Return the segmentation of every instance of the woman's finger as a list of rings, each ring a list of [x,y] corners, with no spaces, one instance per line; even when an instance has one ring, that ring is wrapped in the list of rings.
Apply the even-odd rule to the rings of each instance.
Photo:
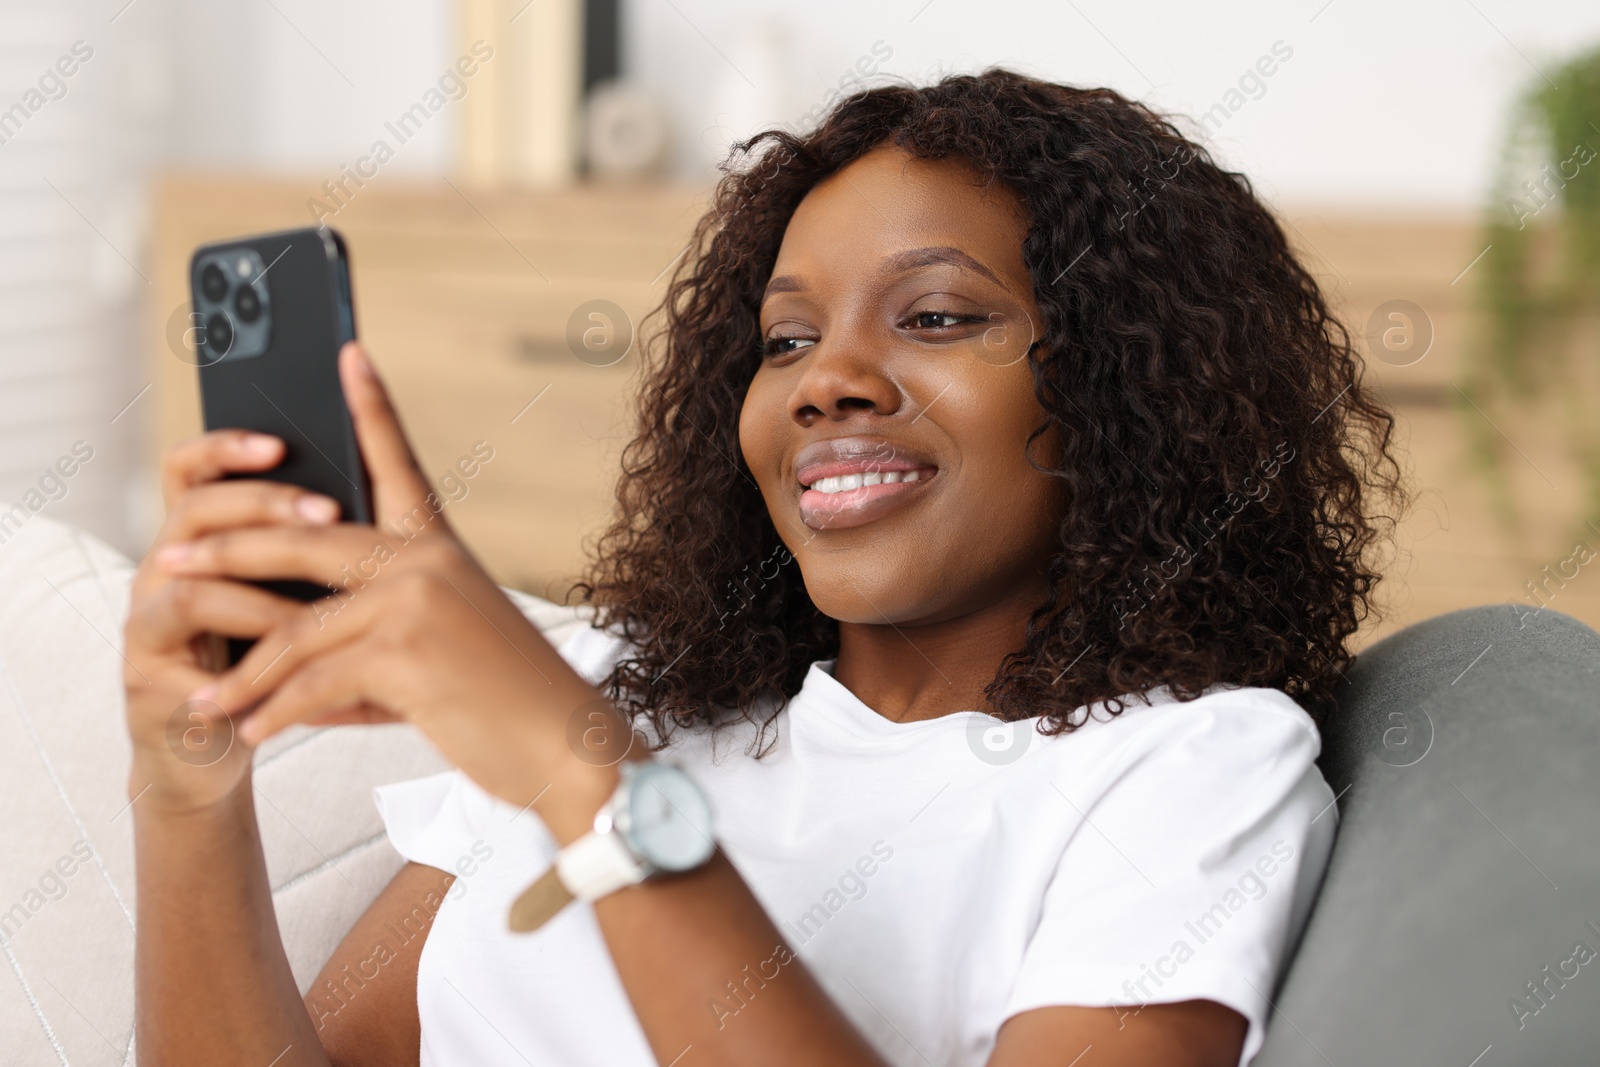
[[[247,744],[256,745],[294,723],[303,722],[365,702],[367,687],[365,673],[372,663],[371,655],[352,645],[328,651],[302,664],[256,708],[237,723],[238,734]]]
[[[237,428],[211,431],[178,443],[167,452],[162,463],[161,478],[164,502],[169,509],[190,487],[219,479],[229,472],[266,470],[276,466],[282,459],[284,447],[282,439]]]
[[[238,662],[191,695],[190,699],[207,699],[229,714],[243,711],[263,701],[302,666],[354,640],[375,623],[375,597],[362,597],[358,591],[354,596],[331,595],[305,605],[303,613],[285,616],[279,625],[263,635]]]
[[[339,503],[332,498],[284,483],[255,479],[246,479],[196,485],[182,495],[173,505],[155,543],[161,545],[177,541],[187,541],[214,532],[238,527],[289,524],[328,524],[338,519]]]
[[[316,715],[304,721],[311,726],[356,725],[378,725],[403,722],[404,720],[385,709],[362,701],[359,705],[342,707]]]
[[[133,599],[134,624],[127,628],[128,640],[147,652],[167,652],[181,648],[199,634],[212,633],[244,638],[257,637],[289,622],[297,614],[307,611],[305,605],[244,583],[210,578],[179,577],[171,580],[147,596]]]
[[[211,533],[191,541],[171,542],[154,552],[155,562],[165,573],[220,576],[251,580],[296,579],[342,588],[357,578],[370,581],[410,547],[405,543],[396,544],[369,524],[344,524],[237,528]]]
[[[380,520],[397,520],[412,513],[434,495],[427,479],[422,472],[386,389],[361,344],[351,341],[340,351],[340,375],[362,454],[372,481],[376,517]]]

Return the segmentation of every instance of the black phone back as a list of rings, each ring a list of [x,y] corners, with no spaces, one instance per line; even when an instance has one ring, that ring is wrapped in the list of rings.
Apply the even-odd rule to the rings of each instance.
[[[286,442],[285,459],[273,470],[228,477],[262,477],[296,484],[339,501],[342,521],[372,522],[370,484],[338,376],[337,357],[341,346],[356,336],[345,243],[335,230],[310,228],[215,242],[196,249],[190,264],[191,301],[205,429],[241,428],[273,434]],[[296,580],[261,582],[268,589],[306,601],[328,594],[328,587]],[[242,653],[236,643],[230,660]]]

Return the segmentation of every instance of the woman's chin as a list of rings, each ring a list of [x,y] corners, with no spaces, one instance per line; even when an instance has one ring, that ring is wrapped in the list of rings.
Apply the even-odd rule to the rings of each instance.
[[[949,592],[938,589],[909,586],[896,574],[853,569],[849,570],[833,570],[824,578],[807,577],[807,591],[814,605],[825,615],[841,623],[902,626],[917,625],[949,614],[951,606],[944,602]]]

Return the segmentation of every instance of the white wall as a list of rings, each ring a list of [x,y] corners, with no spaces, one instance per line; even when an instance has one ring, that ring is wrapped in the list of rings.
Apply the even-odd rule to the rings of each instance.
[[[382,125],[414,103],[455,57],[453,3],[443,0],[142,0],[140,4],[170,5],[171,39],[183,60],[172,69],[177,87],[170,160],[182,163],[336,173],[339,163],[353,163],[383,132]],[[434,171],[446,164],[454,133],[448,108],[399,150],[385,171]]]
[[[894,54],[883,70],[922,82],[945,70],[975,70],[996,62],[1071,84],[1108,86],[1165,110],[1196,116],[1216,103],[1280,39],[1294,54],[1211,140],[1226,159],[1256,179],[1263,194],[1283,202],[1381,203],[1467,209],[1482,202],[1511,93],[1578,47],[1600,43],[1600,6],[1589,0],[1301,0],[1198,4],[1181,0],[892,0],[625,0],[624,63],[664,102],[675,123],[675,167],[682,177],[709,176],[728,142],[758,121],[789,122],[820,103],[876,41]],[[140,0],[140,5],[176,4],[183,62],[177,66],[182,137],[173,152],[178,159],[284,168],[334,168],[365,149],[385,119],[415,100],[454,54],[451,0],[276,0],[222,5],[206,0]],[[446,166],[455,118],[446,110],[422,139],[407,145],[395,169],[428,170]],[[764,19],[777,23],[786,41],[776,64],[749,44]]]
[[[1280,39],[1294,52],[1261,93],[1230,117],[1213,144],[1275,201],[1476,207],[1488,191],[1493,156],[1511,93],[1573,48],[1600,44],[1600,6],[1589,0],[1337,0],[1249,1],[1224,5],[1162,0],[1131,3],[1108,0],[897,0],[891,3],[821,0],[799,4],[769,0],[633,0],[627,53],[633,69],[668,101],[679,126],[680,165],[687,173],[705,164],[704,143],[726,144],[711,103],[751,12],[767,13],[791,25],[794,43],[787,76],[808,109],[880,39],[894,50],[887,70],[923,82],[943,70],[973,71],[997,63],[1071,84],[1108,86],[1164,110],[1197,115],[1215,104]],[[759,84],[759,69],[744,72]]]

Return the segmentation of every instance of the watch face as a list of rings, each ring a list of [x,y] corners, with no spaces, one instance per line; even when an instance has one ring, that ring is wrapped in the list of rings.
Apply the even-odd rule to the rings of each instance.
[[[659,763],[642,763],[634,773],[629,792],[625,825],[619,819],[619,826],[638,855],[656,868],[667,871],[682,871],[694,868],[708,860],[715,848],[709,803],[701,790],[688,775],[678,768]]]

